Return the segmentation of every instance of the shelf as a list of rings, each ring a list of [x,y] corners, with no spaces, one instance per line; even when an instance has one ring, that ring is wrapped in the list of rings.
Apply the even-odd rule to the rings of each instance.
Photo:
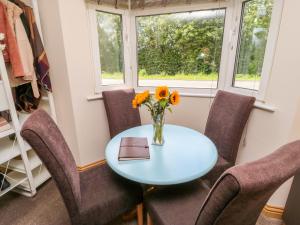
[[[8,100],[7,102],[5,90],[4,88],[4,84],[3,81],[0,80],[0,111],[4,111],[9,109]]]
[[[25,121],[29,118],[30,114],[28,113],[18,113],[19,121],[20,123],[20,127],[22,127]]]
[[[50,116],[51,114],[51,112],[48,100],[47,101],[46,97],[42,97],[41,102],[40,100],[39,108],[44,109]],[[25,121],[29,118],[31,114],[30,113],[26,113],[20,112],[18,114],[20,123],[20,127],[22,127]]]
[[[3,138],[1,139],[0,140],[0,144],[1,148],[0,149],[0,164],[2,164],[20,155],[20,150],[17,142],[16,140],[15,144],[13,148],[13,141],[8,138]]]
[[[36,188],[42,184],[50,178],[51,176],[47,170],[45,166],[42,166],[41,170],[40,171],[40,167],[38,167],[32,171],[33,179],[34,184]],[[30,189],[28,181],[27,181],[18,186],[18,188],[26,191],[30,191]]]
[[[20,155],[20,150],[19,145],[17,141],[15,141],[15,145],[13,147],[13,141],[7,137],[5,138],[0,139],[0,147],[1,145],[0,152],[0,164],[2,164]],[[25,150],[28,151],[31,149],[31,148],[28,143],[25,143]]]
[[[29,160],[30,169],[33,170],[42,165],[42,163],[40,159],[37,155],[33,150],[31,150],[27,152],[28,162]],[[8,169],[16,171],[22,173],[26,173],[24,164],[22,159],[20,157],[19,159],[13,158],[9,163]],[[2,167],[6,167],[6,164],[3,164]]]
[[[13,126],[11,122],[10,124],[11,128],[7,130],[3,131],[0,132],[0,139],[4,138],[10,135],[15,133],[15,129],[14,131]]]
[[[24,174],[13,171],[13,172],[8,173],[6,177],[7,181],[10,183],[10,187],[9,187],[2,191],[0,191],[0,197],[16,187],[21,184],[27,180],[27,176]]]

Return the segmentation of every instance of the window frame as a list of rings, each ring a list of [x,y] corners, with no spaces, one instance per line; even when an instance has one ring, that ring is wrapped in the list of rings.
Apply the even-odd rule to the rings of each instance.
[[[268,87],[270,77],[272,70],[274,57],[276,52],[276,48],[279,32],[282,13],[284,0],[274,0],[267,41],[264,57],[261,75],[260,85],[258,90],[242,88],[242,87],[233,87],[234,76],[235,76],[234,72],[238,57],[237,56],[239,53],[238,49],[240,41],[240,36],[243,19],[243,3],[252,0],[240,0],[235,3],[234,21],[232,23],[230,47],[229,59],[228,64],[228,69],[226,74],[226,78],[225,90],[235,93],[256,97],[257,100],[261,101],[265,100],[266,91]]]
[[[101,95],[102,91],[118,89],[128,87],[126,86],[131,86],[131,79],[129,75],[130,73],[130,66],[128,62],[130,55],[129,48],[128,27],[129,15],[128,11],[120,9],[116,9],[106,6],[101,5],[101,6],[93,4],[88,4],[88,12],[90,33],[91,39],[90,37],[91,43],[91,49],[93,61],[95,82],[95,93]],[[97,19],[96,15],[97,11],[114,14],[121,16],[122,28],[123,55],[124,59],[123,62],[124,84],[112,84],[104,85],[102,82],[102,76],[100,57],[99,39],[97,27]]]
[[[219,76],[217,88],[202,88],[170,87],[170,89],[175,89],[179,91],[181,95],[190,96],[212,96],[216,94],[217,90],[221,89],[224,85],[224,79],[221,74],[225,72],[226,64],[226,57],[229,49],[227,48],[229,29],[230,17],[231,13],[227,11],[231,10],[228,2],[222,2],[220,3],[217,2],[213,3],[197,3],[190,5],[171,7],[152,8],[148,9],[132,11],[131,18],[131,27],[130,25],[132,35],[131,40],[131,45],[134,49],[132,56],[132,62],[133,86],[138,93],[146,89],[151,90],[149,91],[154,93],[155,87],[149,86],[138,86],[138,76],[137,41],[136,18],[142,16],[147,16],[164,14],[173,13],[178,13],[196,11],[200,11],[220,9],[225,9],[225,16],[222,47]]]
[[[234,71],[239,40],[242,17],[243,2],[250,0],[230,0],[228,1],[201,3],[196,3],[188,5],[175,6],[134,10],[117,9],[108,6],[89,3],[87,8],[88,12],[91,41],[91,51],[93,58],[95,82],[95,94],[101,95],[102,91],[130,87],[134,87],[137,93],[149,89],[152,93],[156,87],[144,86],[138,86],[137,36],[136,23],[136,18],[140,16],[146,16],[173,13],[177,13],[195,11],[221,9],[225,9],[225,16],[222,48],[218,83],[217,88],[205,88],[169,87],[177,90],[184,96],[190,96],[211,97],[215,95],[218,90],[224,90],[240,94],[254,96],[260,101],[264,101],[266,92],[268,85],[272,68],[280,26],[284,0],[274,0],[274,2],[268,36],[261,76],[259,91],[233,86]],[[122,19],[122,26],[124,61],[124,84],[116,85],[102,85],[101,78],[101,69],[96,16],[96,11],[101,11],[121,15]]]

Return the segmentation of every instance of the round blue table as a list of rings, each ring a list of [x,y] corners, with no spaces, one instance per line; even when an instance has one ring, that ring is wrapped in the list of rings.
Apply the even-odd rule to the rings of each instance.
[[[165,141],[163,146],[152,145],[152,140],[153,130],[152,125],[142,125],[144,126],[135,127],[122,132],[113,138],[107,145],[105,153],[108,165],[118,174],[130,180],[149,185],[170,185],[188,182],[196,179],[208,173],[214,166],[218,157],[217,149],[210,139],[204,135],[192,129],[180,126],[172,125],[164,125],[164,139]],[[122,137],[147,137],[149,146],[150,155],[150,159],[144,160],[118,161],[118,157],[120,142]]]

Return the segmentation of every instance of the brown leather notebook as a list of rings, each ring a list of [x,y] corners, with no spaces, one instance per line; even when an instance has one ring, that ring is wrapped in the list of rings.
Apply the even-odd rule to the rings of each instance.
[[[149,147],[148,144],[147,138],[145,137],[124,137],[121,139],[121,143],[120,146],[123,147],[125,146],[130,147],[130,146],[133,147]]]
[[[137,160],[150,159],[150,156],[148,143],[147,138],[141,138],[129,137],[125,137],[127,138],[122,138],[120,145],[118,160],[121,161],[133,160]]]

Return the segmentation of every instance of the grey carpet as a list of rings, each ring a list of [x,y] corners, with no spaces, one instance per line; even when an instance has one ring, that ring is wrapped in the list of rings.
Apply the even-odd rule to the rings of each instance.
[[[0,198],[0,225],[70,225],[70,224],[66,209],[63,202],[58,190],[53,181],[50,180],[39,189],[36,196],[32,198],[25,197],[15,193],[11,192],[7,194]],[[110,225],[136,225],[135,221],[124,222],[118,219]]]
[[[12,192],[0,198],[0,225],[70,225],[66,209],[63,203],[62,199],[54,182],[50,180],[39,189],[37,194],[35,197],[31,198],[24,197]],[[281,221],[272,220],[265,218],[263,216],[258,219],[257,225],[280,225]],[[119,219],[118,219],[109,225],[137,225],[136,221],[131,221],[125,222]]]

